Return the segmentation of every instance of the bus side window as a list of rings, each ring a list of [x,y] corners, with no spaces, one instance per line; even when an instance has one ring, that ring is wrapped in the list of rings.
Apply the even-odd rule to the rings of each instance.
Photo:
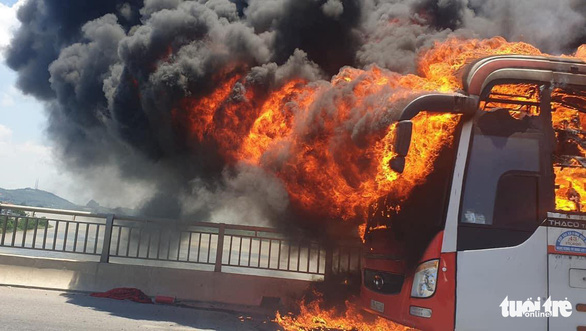
[[[503,109],[498,109],[492,112],[482,114],[477,123],[471,143],[469,158],[464,183],[458,232],[457,247],[458,251],[467,250],[509,247],[520,244],[529,238],[539,222],[537,214],[537,190],[541,188],[536,182],[542,177],[525,175],[527,174],[540,174],[540,148],[544,136],[537,130],[533,128],[530,117],[519,120],[513,118]]]
[[[586,211],[586,166],[586,92],[585,87],[564,86],[555,88],[551,93],[552,124],[555,133],[556,143],[553,155],[553,168],[555,175],[555,205],[557,210],[582,212]]]
[[[539,172],[539,140],[529,135],[523,134],[511,137],[488,136],[478,132],[474,137],[464,189],[460,222],[466,224],[494,225],[494,208],[499,197],[497,190],[503,176],[513,172]],[[501,223],[497,227],[508,227],[508,225]]]
[[[527,116],[539,116],[541,111],[540,106],[542,86],[536,84],[524,83],[514,83],[510,84],[502,84],[494,85],[487,96],[480,101],[480,109],[490,112],[499,109],[506,109],[512,117],[517,119],[521,119]]]
[[[510,172],[502,175],[499,180],[497,187],[493,218],[493,225],[499,227],[530,231],[534,231],[538,224],[538,188],[539,176],[535,173],[525,172],[521,173],[515,172]]]

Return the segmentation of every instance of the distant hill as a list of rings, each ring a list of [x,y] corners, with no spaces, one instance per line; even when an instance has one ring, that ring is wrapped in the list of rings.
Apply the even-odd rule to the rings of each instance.
[[[81,207],[69,201],[49,192],[41,190],[29,188],[8,190],[0,188],[0,202],[10,203],[11,204],[24,205],[34,207],[40,207],[60,209],[66,209],[81,210]]]
[[[63,209],[79,211],[87,211],[95,213],[125,215],[132,216],[137,215],[137,210],[121,207],[113,208],[109,208],[101,205],[93,199],[88,202],[86,206],[77,205],[50,192],[31,188],[17,189],[6,189],[0,188],[0,203],[5,203],[35,207],[40,207],[58,209]]]
[[[137,214],[137,210],[126,208],[120,207],[114,208],[110,208],[102,206],[99,203],[92,199],[87,203],[85,207],[82,207],[84,210],[94,212],[92,213],[112,214],[134,216]]]

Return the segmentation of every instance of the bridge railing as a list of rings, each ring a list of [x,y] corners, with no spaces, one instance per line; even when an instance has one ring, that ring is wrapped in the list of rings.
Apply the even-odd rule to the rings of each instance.
[[[360,269],[360,245],[355,241],[325,245],[315,241],[288,237],[271,228],[218,223],[194,222],[189,223],[163,219],[152,219],[77,211],[30,207],[5,204],[0,204],[0,248],[23,249],[63,254],[71,258],[72,254],[82,254],[104,263],[111,262],[141,264],[163,263],[166,267],[182,267],[199,266],[206,270],[251,273],[276,277],[289,277],[293,275],[306,275],[326,278],[338,274],[357,274]]]

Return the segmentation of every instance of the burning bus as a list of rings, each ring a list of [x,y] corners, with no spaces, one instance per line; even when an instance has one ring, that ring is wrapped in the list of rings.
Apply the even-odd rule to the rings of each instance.
[[[402,324],[425,330],[469,329],[574,329],[586,326],[586,199],[586,63],[574,59],[515,55],[503,55],[483,58],[468,65],[462,73],[463,90],[458,93],[424,95],[411,102],[403,111],[395,127],[394,152],[388,165],[399,174],[409,168],[408,156],[422,151],[412,143],[412,134],[418,130],[416,119],[423,114],[441,113],[457,120],[450,143],[444,145],[433,162],[433,169],[424,183],[413,188],[408,200],[403,200],[392,191],[371,205],[365,231],[362,270],[361,301],[368,310]],[[550,318],[532,318],[527,316],[546,316]],[[560,305],[546,305],[556,300]]]

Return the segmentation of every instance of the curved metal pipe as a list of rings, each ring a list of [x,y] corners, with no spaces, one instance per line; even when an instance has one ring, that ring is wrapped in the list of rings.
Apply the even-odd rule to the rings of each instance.
[[[475,97],[470,97],[457,93],[452,94],[429,94],[421,96],[410,102],[404,109],[398,121],[409,120],[416,116],[419,112],[424,111],[436,113],[451,113],[468,115],[472,115],[476,111],[478,104],[478,99]]]

